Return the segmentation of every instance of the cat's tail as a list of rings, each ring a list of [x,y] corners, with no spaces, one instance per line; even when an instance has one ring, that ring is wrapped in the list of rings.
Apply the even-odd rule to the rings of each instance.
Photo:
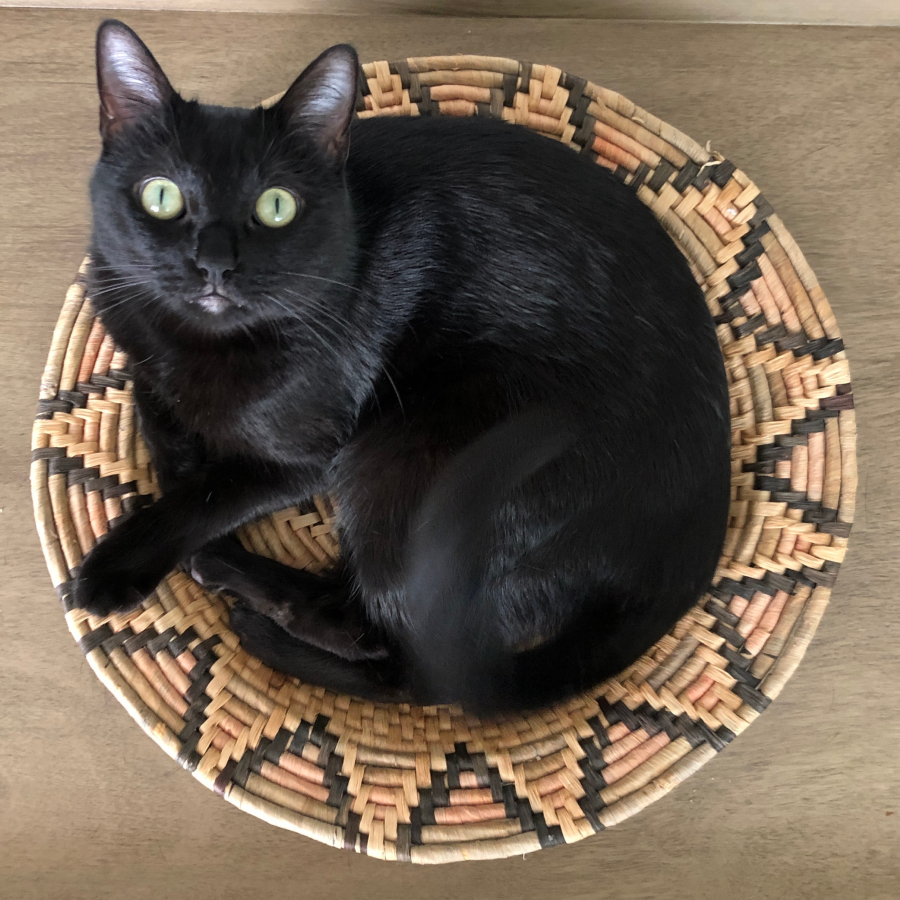
[[[477,712],[515,706],[523,696],[517,679],[518,657],[505,646],[499,627],[498,613],[483,588],[492,550],[492,525],[496,512],[520,484],[567,450],[574,442],[577,429],[572,418],[540,406],[516,415],[495,426],[455,456],[425,499],[412,526],[406,560],[406,592],[409,628],[407,642],[412,693],[430,703],[461,702]]]

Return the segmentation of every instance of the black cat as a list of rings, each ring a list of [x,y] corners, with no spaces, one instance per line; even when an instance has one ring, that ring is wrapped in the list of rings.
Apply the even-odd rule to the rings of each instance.
[[[520,127],[481,118],[353,118],[359,66],[350,46],[333,46],[310,65],[271,110],[220,108],[181,99],[135,33],[112,20],[99,29],[97,51],[103,150],[92,181],[94,221],[90,294],[106,328],[133,361],[137,409],[163,492],[162,500],[125,520],[87,556],[77,580],[77,601],[98,616],[133,607],[182,561],[207,585],[238,596],[231,622],[248,650],[278,669],[335,689],[383,700],[459,701],[478,711],[537,706],[586,688],[629,665],[697,601],[713,575],[724,536],[729,498],[729,401],[712,318],[682,256],[649,211],[611,174],[557,143]],[[322,492],[336,499],[342,559],[339,569],[320,578],[247,553],[228,534],[240,524]]]

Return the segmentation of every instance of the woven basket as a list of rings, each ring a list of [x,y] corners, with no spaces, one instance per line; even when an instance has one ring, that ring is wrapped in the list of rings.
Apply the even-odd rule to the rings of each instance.
[[[122,514],[149,503],[157,493],[145,446],[135,428],[127,361],[94,317],[83,284],[84,266],[67,294],[44,373],[33,437],[32,485],[36,520],[47,562],[71,631],[100,679],[155,741],[204,784],[244,811],[329,844],[384,858],[425,863],[503,857],[580,839],[631,816],[678,785],[742,732],[776,697],[802,657],[826,606],[847,546],[856,488],[856,432],[848,364],[830,306],[794,241],[752,181],[729,163],[617,94],[549,66],[483,57],[439,57],[364,65],[359,115],[488,115],[519,123],[565,143],[616,174],[652,209],[687,257],[716,321],[731,390],[733,478],[729,530],[714,588],[675,628],[626,672],[587,693],[539,713],[481,721],[453,707],[422,708],[376,704],[332,693],[274,672],[244,652],[228,625],[228,607],[178,570],[137,610],[101,621],[71,606],[71,584],[83,556]],[[338,553],[330,507],[320,500],[304,509],[291,508],[241,529],[245,546],[293,565],[320,570]]]

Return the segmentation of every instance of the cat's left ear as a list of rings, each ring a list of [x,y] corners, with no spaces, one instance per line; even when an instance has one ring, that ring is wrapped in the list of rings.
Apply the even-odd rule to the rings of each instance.
[[[172,86],[151,53],[134,31],[120,21],[110,19],[103,22],[97,31],[96,54],[97,74],[100,103],[100,129],[104,142],[121,131],[128,124],[159,112],[170,100],[174,92]]]
[[[344,164],[349,148],[349,129],[356,103],[359,63],[356,51],[350,45],[342,44],[328,49],[309,65],[288,89],[277,105],[290,127],[311,135],[324,153],[338,165]]]

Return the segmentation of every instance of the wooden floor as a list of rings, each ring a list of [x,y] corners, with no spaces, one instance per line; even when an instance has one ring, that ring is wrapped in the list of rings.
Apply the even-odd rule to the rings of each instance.
[[[900,103],[897,91],[900,30],[644,25],[569,21],[295,17],[130,12],[126,18],[146,38],[178,87],[214,102],[248,104],[284,88],[306,61],[331,42],[352,40],[365,60],[465,51],[546,61],[616,89],[657,115],[727,154],[760,184],[805,251],[831,300],[850,354],[860,427],[861,496],[850,552],[819,634],[795,678],[759,722],[685,785],[634,819],[580,844],[496,863],[466,863],[429,871],[351,856],[270,827],[224,803],[177,767],[141,732],[92,674],[67,632],[47,575],[32,522],[27,476],[29,434],[41,371],[62,297],[82,257],[88,232],[87,180],[98,146],[92,64],[93,31],[100,13],[0,10],[0,378],[5,398],[0,415],[0,898],[244,900],[249,897],[452,898],[583,898],[893,900],[900,895],[900,673],[898,602],[900,527],[900,254]]]
[[[545,0],[151,0],[115,0],[115,5],[123,9],[141,9],[151,5],[156,9],[277,13],[323,13],[351,15],[408,14],[475,16],[511,16],[516,17],[547,16],[551,9],[553,17],[678,22],[787,23],[865,25],[900,25],[900,7],[895,0],[747,0],[737,3],[732,0],[555,0],[551,7]],[[62,7],[95,9],[101,5],[97,0],[0,0],[0,7]]]

